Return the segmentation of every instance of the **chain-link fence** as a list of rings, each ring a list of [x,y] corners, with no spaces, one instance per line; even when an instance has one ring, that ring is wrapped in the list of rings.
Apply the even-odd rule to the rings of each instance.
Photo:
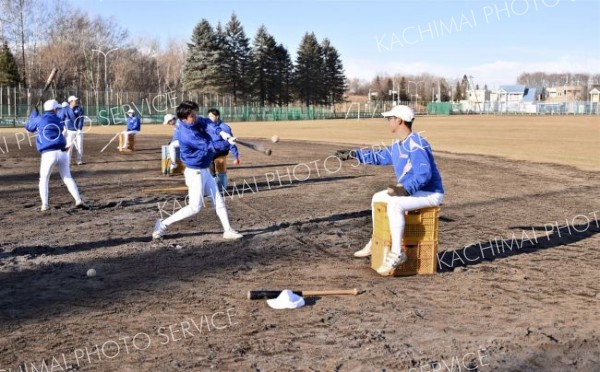
[[[291,105],[283,106],[269,105],[265,106],[257,103],[242,104],[236,104],[231,95],[169,91],[154,93],[126,92],[63,91],[50,90],[44,95],[44,99],[55,99],[60,102],[66,101],[72,95],[78,97],[87,117],[93,125],[122,124],[126,119],[125,113],[130,109],[134,110],[144,123],[161,123],[165,114],[170,113],[175,113],[175,109],[179,103],[185,100],[190,100],[198,103],[200,107],[200,113],[205,114],[211,108],[219,109],[222,119],[229,122],[244,121],[312,120],[337,118],[334,106],[312,106]],[[41,93],[41,89],[30,89],[7,87],[0,86],[0,126],[16,126],[23,123],[26,119],[30,108],[37,102]]]

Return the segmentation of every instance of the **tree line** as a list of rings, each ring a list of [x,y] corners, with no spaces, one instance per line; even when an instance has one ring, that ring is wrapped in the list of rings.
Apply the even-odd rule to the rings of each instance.
[[[220,23],[214,29],[207,19],[202,19],[194,29],[183,70],[183,83],[186,90],[226,94],[230,94],[235,102],[252,102],[261,105],[286,105],[297,100],[306,105],[331,105],[343,101],[343,96],[346,89],[346,80],[342,63],[339,53],[327,38],[319,42],[314,33],[306,33],[301,40],[295,61],[292,61],[289,51],[269,33],[264,25],[260,26],[252,42],[247,37],[237,15],[233,14],[224,28]]]
[[[41,88],[50,69],[57,67],[61,71],[54,84],[55,89],[75,92],[84,90],[95,91],[158,93],[168,91],[193,91],[199,93],[231,94],[235,102],[244,103],[252,102],[261,105],[285,105],[296,101],[308,105],[341,103],[346,86],[346,80],[340,55],[327,38],[319,42],[313,33],[305,33],[298,50],[296,59],[292,61],[289,51],[269,33],[264,25],[259,28],[252,42],[248,39],[240,22],[234,13],[224,28],[219,23],[215,29],[204,18],[195,26],[190,43],[170,39],[163,49],[157,40],[131,37],[127,29],[121,26],[112,18],[91,15],[75,6],[67,0],[0,0],[0,81],[1,85]]]

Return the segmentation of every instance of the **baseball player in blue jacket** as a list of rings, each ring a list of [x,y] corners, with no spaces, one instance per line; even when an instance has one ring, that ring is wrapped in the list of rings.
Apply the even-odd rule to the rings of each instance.
[[[127,112],[126,130],[122,132],[124,136],[124,141],[123,146],[124,148],[119,150],[125,150],[125,151],[129,150],[129,142],[128,144],[130,134],[135,135],[139,134],[141,130],[141,122],[139,118],[135,115],[135,111],[133,109],[129,109]]]
[[[167,227],[174,223],[199,213],[203,205],[203,195],[209,195],[215,207],[216,213],[224,229],[223,238],[230,240],[239,239],[243,236],[231,228],[225,203],[221,194],[218,190],[215,182],[208,169],[215,155],[229,147],[230,143],[234,143],[235,138],[223,132],[219,133],[222,139],[226,139],[225,143],[221,141],[213,141],[208,132],[211,119],[198,117],[199,106],[194,102],[186,101],[178,105],[176,112],[179,123],[179,128],[177,132],[177,138],[180,147],[181,159],[186,167],[184,174],[186,185],[188,189],[188,204],[165,220],[158,219],[155,224],[153,234],[153,239],[158,239],[166,234]]]
[[[51,172],[54,166],[58,165],[60,175],[68,190],[75,200],[77,208],[87,209],[88,207],[82,200],[78,191],[78,188],[70,172],[67,143],[63,135],[64,124],[56,113],[61,107],[56,100],[48,100],[43,105],[44,114],[40,116],[37,109],[32,112],[26,125],[26,129],[30,132],[37,132],[36,147],[41,156],[39,190],[42,202],[41,210],[45,211],[49,209],[48,202],[48,185]]]
[[[236,145],[226,146],[227,144],[223,145],[228,149],[216,154],[210,168],[211,172],[216,181],[219,190],[227,189],[228,182],[227,173],[227,156],[231,150],[231,152],[234,158],[233,164],[238,166],[240,162],[238,149]],[[230,126],[220,120],[220,113],[218,109],[214,108],[208,110],[208,117],[210,120],[208,131],[213,141],[218,142],[227,142],[226,140],[222,139],[219,133],[224,132],[233,137],[233,134]]]
[[[60,110],[60,117],[64,122],[67,131],[67,135],[66,139],[70,157],[71,155],[73,147],[77,150],[77,165],[81,165],[84,164],[82,159],[83,153],[83,129],[85,117],[84,110],[79,104],[79,99],[75,96],[70,96],[68,99],[68,106],[64,107]]]
[[[417,133],[411,131],[415,113],[407,106],[399,105],[381,114],[388,119],[390,131],[403,139],[384,149],[375,151],[356,150],[356,160],[361,163],[376,165],[393,165],[397,181],[396,185],[390,186],[387,190],[376,193],[372,199],[372,209],[375,202],[386,202],[392,243],[391,250],[381,267],[377,270],[380,275],[391,275],[394,269],[406,261],[407,257],[402,248],[402,240],[405,224],[405,211],[409,211],[429,207],[439,206],[442,202],[444,193],[441,177],[434,160],[431,147],[427,141]],[[354,253],[355,257],[368,257],[371,253],[371,241],[364,248]]]

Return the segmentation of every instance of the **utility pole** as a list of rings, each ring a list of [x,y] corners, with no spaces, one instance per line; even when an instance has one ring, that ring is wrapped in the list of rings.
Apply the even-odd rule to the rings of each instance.
[[[108,91],[107,70],[107,55],[112,52],[118,50],[119,48],[117,47],[105,52],[99,49],[93,49],[92,52],[97,52],[103,55],[104,57],[104,71],[105,91],[105,103],[108,107]]]

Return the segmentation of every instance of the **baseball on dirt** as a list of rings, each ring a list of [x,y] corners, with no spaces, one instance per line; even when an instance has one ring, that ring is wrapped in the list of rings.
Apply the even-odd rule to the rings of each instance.
[[[271,141],[274,143],[280,142],[279,141],[279,137],[278,135],[274,135],[271,137]]]
[[[87,275],[88,277],[92,277],[96,276],[96,270],[92,268],[87,271]]]

